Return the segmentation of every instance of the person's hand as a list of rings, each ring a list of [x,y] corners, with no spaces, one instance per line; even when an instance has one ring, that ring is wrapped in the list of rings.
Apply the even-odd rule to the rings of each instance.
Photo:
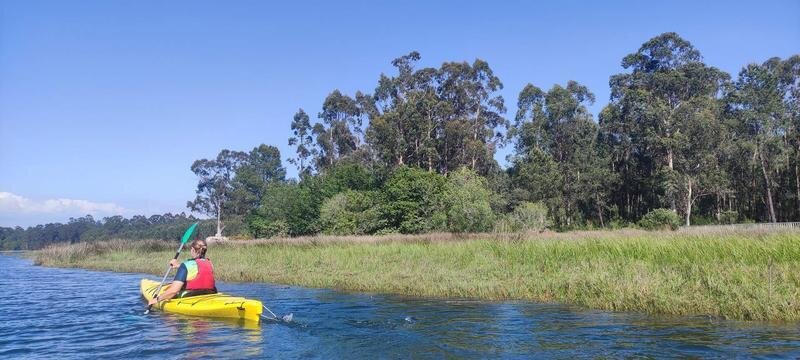
[[[157,301],[156,297],[153,298],[148,301],[148,306],[152,306],[157,304],[158,301]]]
[[[169,263],[171,267],[172,268],[174,269],[179,267],[180,264],[179,263],[176,259],[171,259]]]

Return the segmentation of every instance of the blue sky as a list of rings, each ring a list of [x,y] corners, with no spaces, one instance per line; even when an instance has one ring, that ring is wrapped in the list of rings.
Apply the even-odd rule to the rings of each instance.
[[[335,88],[352,95],[356,90],[372,92],[381,73],[393,73],[390,60],[416,49],[422,54],[421,66],[439,66],[442,62],[485,59],[503,82],[508,116],[513,116],[518,92],[529,82],[544,89],[573,79],[589,87],[599,99],[591,109],[595,115],[608,101],[608,77],[621,71],[620,60],[652,37],[673,30],[698,47],[707,63],[736,75],[743,64],[800,53],[800,1],[720,2],[673,1],[667,2],[495,2],[365,1],[361,2],[171,1],[0,1],[0,227],[62,221],[88,213],[97,217],[186,211],[185,202],[193,198],[196,179],[188,168],[195,159],[214,157],[221,149],[248,150],[262,143],[278,146],[285,160],[293,151],[287,146],[290,120],[299,107],[317,115],[324,97]],[[497,153],[502,164],[508,149]],[[297,171],[285,162],[291,176]]]

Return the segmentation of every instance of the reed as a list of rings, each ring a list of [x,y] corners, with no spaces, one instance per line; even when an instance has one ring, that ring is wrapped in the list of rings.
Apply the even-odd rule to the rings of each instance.
[[[268,282],[354,291],[398,294],[418,297],[532,300],[580,305],[588,308],[679,315],[698,315],[747,320],[800,320],[800,233],[792,231],[684,232],[648,232],[626,230],[566,233],[532,233],[521,235],[498,235],[486,234],[455,236],[447,234],[383,237],[331,237],[220,243],[210,245],[209,256],[214,261],[217,277],[222,280]],[[140,242],[113,241],[109,243],[81,244],[44,249],[36,254],[37,262],[47,265],[157,274],[172,255],[171,244],[154,241]]]

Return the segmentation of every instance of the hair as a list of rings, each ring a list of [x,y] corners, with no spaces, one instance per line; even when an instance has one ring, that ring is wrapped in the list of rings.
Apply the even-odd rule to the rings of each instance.
[[[191,246],[198,254],[199,259],[200,258],[205,258],[205,256],[208,246],[205,240],[203,239],[199,239],[199,238],[192,241]]]

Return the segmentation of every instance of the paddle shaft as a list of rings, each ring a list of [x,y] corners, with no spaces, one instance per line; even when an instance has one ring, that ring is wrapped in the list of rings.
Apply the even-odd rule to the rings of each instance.
[[[163,285],[166,280],[166,279],[169,274],[171,269],[171,265],[168,265],[167,269],[159,285],[154,294],[154,297],[158,296]],[[184,245],[183,241],[179,247],[174,257],[173,256],[173,260],[177,260],[181,252]],[[148,314],[151,309],[152,305],[148,305],[148,307],[146,311],[145,310],[145,314]]]

